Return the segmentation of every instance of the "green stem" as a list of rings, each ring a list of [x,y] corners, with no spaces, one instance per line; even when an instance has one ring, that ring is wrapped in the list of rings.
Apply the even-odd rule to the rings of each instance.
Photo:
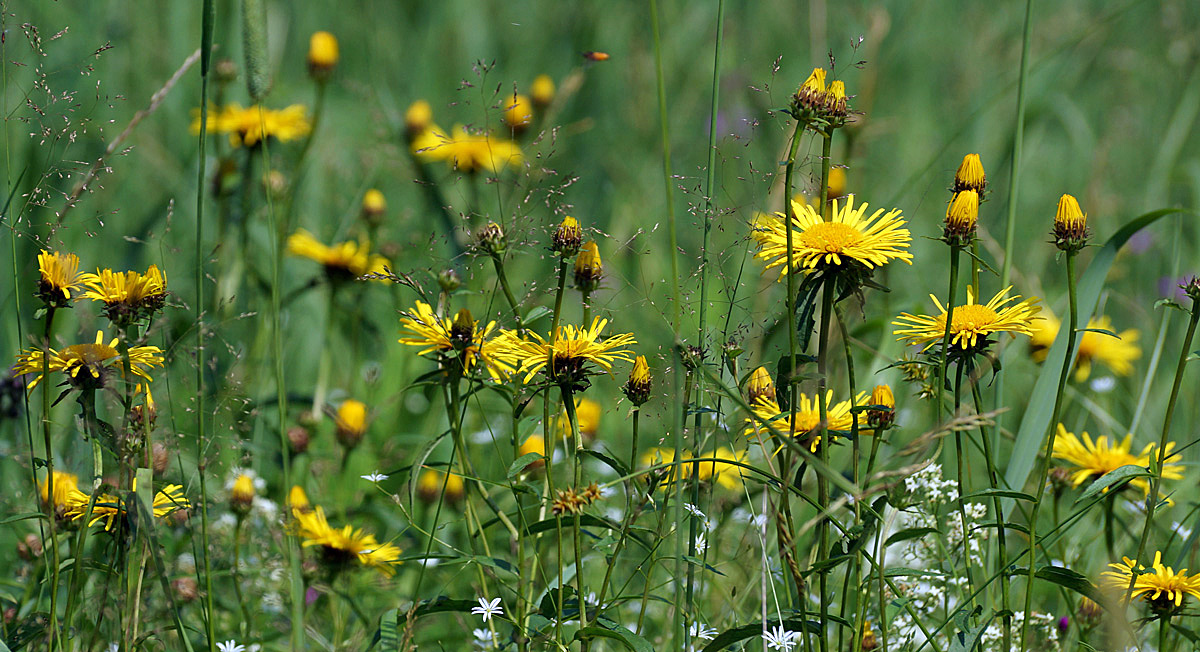
[[[634,518],[633,509],[633,500],[635,484],[631,478],[626,484],[627,501],[625,517],[621,533],[616,544],[598,594],[598,609],[602,609],[613,571],[616,566]],[[635,407],[632,414],[632,442],[628,468],[636,469],[640,419],[640,408]]]
[[[243,617],[242,628],[243,636],[250,636],[251,616],[247,603],[244,598],[241,586],[242,580],[239,567],[240,561],[241,534],[244,518],[239,516],[235,524],[233,544],[233,554],[231,574],[235,595]]]
[[[50,348],[52,329],[56,308],[51,305],[46,308],[43,338],[42,363],[42,429],[45,458],[47,498],[46,504],[49,532],[49,546],[43,545],[43,549],[48,549],[51,554],[52,566],[48,569],[51,575],[50,596],[50,624],[48,648],[51,652],[62,645],[62,634],[59,627],[57,608],[57,598],[59,590],[60,552],[58,547],[56,513],[54,498],[54,460],[50,411],[51,407],[50,395],[53,384],[50,379]]]
[[[332,361],[332,342],[331,342],[336,314],[336,304],[337,282],[331,282],[329,286],[329,293],[327,302],[326,317],[321,342],[321,352],[319,358],[317,376],[317,383],[314,391],[311,411],[312,419],[321,420],[324,412],[326,395],[328,390],[330,372]]]
[[[995,512],[995,519],[998,548],[998,564],[1001,574],[1000,582],[1003,620],[1002,651],[1007,652],[1011,651],[1011,633],[1012,615],[1010,609],[1010,597],[1008,577],[1008,564],[1005,529],[1001,498],[993,495],[993,508]],[[980,432],[989,479],[989,485],[993,490],[1000,489],[999,476],[995,463],[990,437],[985,427],[981,424]],[[980,414],[984,412],[980,389],[977,382],[971,383],[976,412]]]
[[[974,585],[970,565],[969,543],[970,539],[970,530],[965,508],[965,498],[967,494],[966,475],[966,456],[963,444],[963,432],[956,429],[954,433],[957,468],[958,507],[961,523],[963,540],[962,544],[963,566],[963,572],[967,581],[968,590],[974,592]],[[961,389],[964,366],[961,361],[956,366],[955,380],[953,390],[953,415],[957,416],[961,407]]]
[[[1050,471],[1065,386],[1074,359],[1078,325],[1078,317],[1074,260],[1075,252],[1067,251],[1066,258],[1069,304],[1069,318],[1066,350],[1058,382],[1044,457],[1043,469],[1038,478],[1035,499],[1030,513],[1029,526],[1028,576],[1024,601],[1024,613],[1030,613],[1036,571],[1037,529],[1038,515]],[[1019,649],[1026,650],[1026,646],[1029,618],[1022,621]]]
[[[950,263],[949,286],[944,331],[938,370],[935,408],[937,412],[937,423],[942,423],[943,403],[943,393],[945,385],[947,366],[951,344],[953,317],[956,301],[958,278],[960,246],[953,243],[950,246]]]
[[[499,254],[493,253],[491,256],[497,276],[498,282],[509,305],[512,311],[515,324],[519,333],[523,335],[525,328],[520,313],[518,304],[512,292],[504,270],[503,260]]]
[[[828,401],[827,392],[828,354],[830,322],[830,314],[832,310],[834,285],[828,276],[822,286],[822,306],[818,354],[818,386],[817,393],[820,422],[818,451],[822,464],[829,465]],[[817,528],[818,549],[817,563],[828,560],[830,548],[828,518],[823,512],[828,509],[830,499],[828,481],[823,473],[818,473],[818,505],[822,513],[818,515],[820,519]],[[828,589],[828,568],[822,568],[818,575],[819,585],[821,625],[822,629],[818,637],[819,649],[824,652],[828,649],[827,633],[828,611],[830,596]]]
[[[1149,490],[1146,499],[1146,516],[1140,538],[1135,560],[1140,562],[1146,546],[1159,500],[1159,492],[1164,466],[1168,458],[1167,449],[1169,435],[1177,400],[1190,350],[1200,317],[1200,299],[1193,295],[1191,312],[1186,333],[1182,345],[1161,431],[1156,455],[1151,457],[1151,474]],[[1130,584],[1126,592],[1125,600],[1129,601],[1137,575],[1132,575]]]
[[[581,484],[583,446],[576,411],[574,395],[570,388],[560,385],[561,396],[570,426],[574,446],[573,465],[574,479],[572,490],[578,491]],[[577,605],[581,627],[588,627],[582,560],[582,553],[580,523],[580,517],[577,513],[572,520],[573,540],[577,597]],[[581,649],[585,652],[589,649],[590,643],[589,639],[584,639]]]

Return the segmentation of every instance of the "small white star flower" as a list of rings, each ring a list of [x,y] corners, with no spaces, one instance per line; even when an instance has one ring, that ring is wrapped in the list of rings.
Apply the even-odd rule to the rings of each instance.
[[[698,507],[693,504],[689,503],[685,503],[684,506],[685,510],[692,514],[694,516],[701,519],[705,519],[706,515]]]
[[[784,652],[790,652],[796,644],[796,638],[800,635],[796,632],[788,631],[784,629],[782,625],[776,625],[774,629],[768,632],[764,632],[762,637],[767,648]]]
[[[245,646],[238,644],[235,640],[231,639],[226,641],[217,643],[218,652],[245,652]]]
[[[695,622],[690,626],[689,631],[691,637],[696,639],[707,640],[711,640],[718,634],[718,630],[708,628],[704,623]]]
[[[697,554],[703,554],[708,548],[708,543],[704,534],[699,534],[695,540],[695,550]]]
[[[481,615],[483,621],[488,622],[494,615],[503,615],[504,613],[501,603],[501,598],[498,597],[490,601],[482,597],[478,599],[479,606],[471,608],[471,613],[477,615]]]
[[[370,482],[377,483],[386,480],[389,476],[381,473],[377,470],[370,474],[360,476],[361,478]]]

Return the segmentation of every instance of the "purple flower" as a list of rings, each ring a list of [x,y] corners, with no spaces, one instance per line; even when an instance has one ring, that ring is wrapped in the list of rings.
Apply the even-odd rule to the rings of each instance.
[[[1070,623],[1069,616],[1062,616],[1058,621],[1058,628],[1060,632],[1065,632],[1068,630]]]

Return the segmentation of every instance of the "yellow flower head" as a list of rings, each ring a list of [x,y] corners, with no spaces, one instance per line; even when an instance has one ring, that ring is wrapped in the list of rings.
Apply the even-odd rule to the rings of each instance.
[[[844,82],[840,80],[836,80],[830,83],[826,99],[826,110],[833,118],[845,118],[848,112],[847,99]]]
[[[529,97],[522,94],[515,93],[507,97],[503,107],[503,120],[506,126],[515,131],[521,131],[531,124],[533,117],[533,109]]]
[[[474,173],[482,170],[495,174],[507,167],[519,167],[523,161],[522,153],[518,145],[512,141],[487,134],[475,134],[458,125],[448,136],[435,125],[431,125],[414,139],[411,145],[413,153],[423,160],[432,161],[445,161],[454,169],[469,173]]]
[[[242,473],[237,476],[230,491],[229,499],[231,508],[236,512],[243,513],[247,512],[252,505],[257,493],[254,484],[254,479],[250,474]]]
[[[827,186],[827,198],[832,199],[840,198],[846,195],[847,181],[847,174],[845,168],[841,167],[832,167],[829,172],[829,176]]]
[[[424,132],[432,126],[433,122],[433,111],[429,102],[425,100],[417,100],[410,104],[405,113],[405,121],[406,129],[410,136],[415,136]]]
[[[1053,232],[1056,246],[1065,251],[1076,251],[1085,245],[1088,236],[1087,227],[1087,216],[1081,209],[1076,198],[1068,194],[1064,194],[1059,200],[1055,218]]]
[[[1137,329],[1128,329],[1121,332],[1115,337],[1091,330],[1080,333],[1078,337],[1075,380],[1082,383],[1089,377],[1093,362],[1101,362],[1116,375],[1127,376],[1134,372],[1133,362],[1141,357],[1141,349],[1136,343],[1140,335]],[[1030,341],[1031,355],[1035,361],[1043,362],[1061,327],[1061,322],[1052,314],[1048,314],[1038,320]],[[1111,319],[1107,315],[1089,319],[1087,328],[1115,332]]]
[[[1087,432],[1082,432],[1082,438],[1066,430],[1062,424],[1058,424],[1058,430],[1052,457],[1066,461],[1071,467],[1069,476],[1074,488],[1097,479],[1109,472],[1126,465],[1149,467],[1151,456],[1158,457],[1157,444],[1147,444],[1138,455],[1132,454],[1132,435],[1128,434],[1119,442],[1109,443],[1107,436],[1100,436],[1094,442]],[[1173,462],[1181,461],[1178,453],[1173,453],[1174,443],[1169,441],[1166,447],[1162,478],[1175,480],[1182,479],[1183,467]],[[1134,478],[1129,484],[1147,494],[1150,488],[1146,478]]]
[[[982,198],[986,185],[986,176],[979,155],[975,153],[971,153],[964,156],[963,160],[956,172],[952,192],[957,193],[968,189],[976,191]]]
[[[311,35],[307,61],[310,71],[317,79],[323,79],[337,64],[339,60],[339,47],[337,38],[332,34],[326,31],[317,31]]]
[[[61,517],[76,505],[81,503],[86,504],[89,497],[78,489],[78,479],[76,475],[70,473],[54,470],[53,475],[53,500],[50,499],[50,483],[47,478],[43,478],[39,483],[40,496],[43,504],[49,503],[53,506],[55,514]]]
[[[83,275],[78,271],[79,259],[75,254],[66,254],[42,250],[38,257],[40,276],[38,295],[46,304],[58,307],[65,307],[72,298],[71,291],[78,291],[83,282]]]
[[[461,325],[457,328],[450,319],[435,315],[430,305],[418,300],[413,309],[400,319],[402,328],[412,334],[408,337],[401,337],[398,342],[411,346],[424,347],[417,355],[434,353],[441,357],[456,354],[464,373],[469,373],[477,361],[482,362],[492,380],[502,382],[512,373],[516,365],[502,349],[500,338],[489,338],[496,322],[490,322],[481,330],[477,321],[470,322],[469,334]]]
[[[747,426],[744,432],[747,436],[770,435],[773,430],[787,436],[794,437],[809,445],[811,451],[815,452],[820,442],[818,434],[821,424],[818,397],[801,394],[795,412],[794,420],[790,418],[790,410],[782,410],[774,398],[763,397],[751,406],[756,418],[751,417],[746,420]],[[840,432],[850,432],[853,428],[854,418],[852,412],[853,406],[866,404],[867,397],[866,393],[860,393],[853,403],[848,400],[837,403],[833,403],[833,392],[829,390],[826,399],[826,429],[832,434]],[[865,429],[865,424],[860,424],[860,435]]]
[[[555,230],[552,236],[552,250],[564,257],[575,256],[579,251],[582,243],[583,231],[575,217],[566,216]]]
[[[970,241],[975,232],[979,208],[979,195],[975,190],[969,189],[955,193],[948,206],[944,226],[944,239],[953,244],[964,244]]]
[[[887,427],[891,425],[894,419],[895,398],[891,389],[887,384],[875,385],[870,398],[870,404],[874,406],[881,406],[867,411],[868,423],[871,427]]]
[[[312,507],[306,493],[302,487],[298,485],[294,485],[289,492],[288,499],[288,507],[295,512],[304,512],[311,511]]]
[[[811,74],[799,88],[793,96],[792,103],[793,112],[798,116],[825,108],[826,96],[826,71],[822,68],[814,68]]]
[[[366,191],[363,196],[361,206],[362,215],[370,222],[377,223],[387,209],[387,203],[384,194],[378,189],[373,188]]]
[[[114,272],[110,269],[98,270],[96,274],[89,273],[83,274],[81,278],[88,289],[83,297],[105,303],[105,315],[115,324],[126,324],[152,316],[163,308],[166,298],[166,275],[155,265],[151,265],[144,274],[134,271]]]
[[[123,498],[106,494],[98,496],[92,509],[91,520],[85,525],[89,527],[104,520],[104,529],[108,531],[113,530],[119,519],[125,519],[126,505]],[[190,508],[190,504],[184,496],[180,485],[170,484],[159,490],[154,497],[152,507],[155,518],[162,518],[178,510]],[[82,520],[86,515],[90,497],[81,494],[82,499],[71,506],[66,515],[73,521]],[[136,491],[136,478],[132,488]]]
[[[793,262],[797,270],[788,267],[787,235],[784,217],[779,214],[774,218],[767,217],[756,222],[753,235],[760,249],[755,257],[766,262],[765,270],[781,267],[781,282],[787,273],[813,270],[819,266],[834,267],[854,265],[872,269],[897,259],[911,264],[912,255],[907,251],[911,238],[898,209],[886,212],[882,209],[877,210],[868,218],[864,216],[869,205],[854,206],[853,196],[848,196],[843,206],[833,199],[831,221],[825,222],[813,207],[792,202]]]
[[[964,350],[987,346],[989,337],[994,333],[1007,332],[1029,335],[1033,334],[1033,322],[1039,311],[1035,298],[1026,299],[1009,306],[1018,296],[1008,296],[1011,286],[999,292],[986,304],[976,304],[972,289],[968,286],[966,304],[955,307],[951,325],[951,347],[958,347]],[[902,327],[892,331],[900,340],[923,346],[923,350],[927,350],[943,339],[946,323],[946,310],[937,297],[930,295],[940,314],[931,316],[902,313],[892,325]]]
[[[68,346],[60,351],[49,349],[49,372],[60,371],[67,375],[71,384],[78,389],[99,389],[104,387],[112,369],[122,374],[124,370],[118,339],[114,338],[106,345],[103,331],[98,331],[95,342]],[[160,348],[153,346],[136,346],[129,349],[129,364],[131,373],[147,382],[152,380],[148,372],[150,368],[163,366],[163,359]],[[30,349],[17,356],[13,374],[39,373],[29,385],[30,391],[42,381],[45,364],[42,349]]]
[[[318,506],[314,510],[306,512],[294,511],[296,522],[295,534],[303,540],[302,547],[319,547],[321,554],[321,561],[334,571],[343,569],[355,559],[363,566],[375,569],[388,576],[395,575],[394,565],[399,563],[400,549],[391,543],[380,544],[372,534],[348,525],[338,529],[329,526],[322,508]]]
[[[1109,563],[1111,570],[1101,573],[1102,583],[1106,588],[1123,595],[1133,581],[1132,597],[1140,597],[1150,604],[1151,609],[1160,613],[1169,613],[1181,608],[1185,596],[1189,595],[1195,598],[1200,598],[1200,575],[1189,576],[1186,567],[1177,572],[1170,567],[1163,565],[1160,551],[1156,551],[1153,563],[1149,570],[1136,561],[1127,557],[1123,558],[1123,563]]]
[[[233,147],[254,147],[260,145],[264,138],[273,137],[282,143],[307,136],[311,130],[311,125],[308,120],[306,107],[302,105],[293,105],[281,110],[260,109],[257,105],[245,109],[236,103],[232,103],[216,111],[209,111],[207,128],[213,132],[229,134],[230,142]],[[199,112],[195,111],[195,119],[191,126],[192,133],[199,133]]]
[[[639,407],[649,400],[652,387],[650,370],[645,357],[639,355],[635,359],[629,378],[623,388],[625,395],[634,405]]]
[[[539,371],[546,370],[547,377],[555,383],[575,385],[578,389],[587,386],[586,377],[590,374],[589,365],[599,366],[606,372],[611,372],[613,362],[617,360],[630,361],[629,353],[625,348],[637,343],[634,336],[628,333],[616,335],[602,339],[600,334],[608,323],[606,319],[595,318],[590,327],[563,325],[548,340],[535,333],[529,333],[530,339],[523,339],[513,331],[504,330],[496,341],[496,355],[511,364],[519,365],[519,372],[525,374],[524,383],[530,383]]]
[[[576,400],[576,414],[579,430],[584,442],[588,442],[593,439],[598,431],[603,411],[601,404],[595,401],[585,398]],[[565,409],[559,416],[557,422],[559,440],[571,439],[572,433],[570,422]]]
[[[752,372],[746,388],[747,401],[749,405],[753,406],[763,399],[775,400],[776,396],[776,388],[770,373],[765,367],[760,366]]]
[[[583,292],[590,292],[596,289],[603,277],[603,266],[597,244],[594,240],[584,243],[577,256],[574,265],[574,277],[576,288]]]
[[[553,100],[555,95],[556,89],[554,81],[549,75],[541,74],[536,77],[531,84],[530,89],[530,96],[534,104],[539,107],[544,108],[550,104]]]
[[[717,448],[712,454],[703,456],[727,461],[703,461],[698,463],[699,469],[697,477],[701,482],[711,480],[722,487],[731,490],[741,490],[743,483],[743,476],[744,470],[737,465],[746,462],[748,455],[745,450],[736,452],[729,448],[721,446]]]
[[[385,274],[390,263],[384,256],[370,253],[369,243],[365,240],[358,242],[348,241],[329,246],[324,245],[303,228],[289,236],[287,244],[289,254],[310,259],[322,265],[328,277],[334,281],[352,280],[367,274]]]
[[[454,504],[463,498],[465,485],[461,476],[453,473],[448,474],[436,469],[426,469],[421,472],[417,482],[417,495],[428,503],[435,503],[443,493],[444,487],[444,501]]]
[[[354,448],[362,439],[366,432],[368,424],[368,409],[364,403],[355,399],[345,399],[337,410],[335,417],[336,435],[339,442],[348,449]]]
[[[702,454],[700,458],[714,458],[721,461],[706,461],[698,460],[692,463],[685,463],[693,458],[690,452],[685,451],[680,464],[669,466],[658,470],[646,478],[656,482],[659,487],[670,487],[677,477],[681,476],[685,479],[690,479],[695,471],[698,480],[702,482],[712,481],[727,489],[740,490],[743,483],[743,470],[737,465],[744,463],[748,457],[747,451],[734,451],[727,447],[719,447],[710,454]],[[643,468],[675,463],[674,448],[653,447],[641,455],[640,463]]]

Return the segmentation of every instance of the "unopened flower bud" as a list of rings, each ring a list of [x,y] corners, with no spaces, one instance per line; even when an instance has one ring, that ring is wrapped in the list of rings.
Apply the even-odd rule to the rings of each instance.
[[[871,652],[879,647],[879,645],[875,634],[869,623],[868,623],[863,634],[861,648],[864,652]]]
[[[386,199],[382,192],[377,189],[372,188],[365,192],[361,204],[361,214],[364,220],[369,224],[378,225],[386,212],[387,206]]]
[[[479,248],[485,252],[493,255],[502,253],[506,247],[506,241],[504,232],[498,224],[494,222],[489,222],[476,233],[476,241]]]
[[[1100,623],[1104,614],[1103,608],[1097,603],[1091,599],[1085,596],[1081,600],[1076,614],[1081,624],[1086,627],[1090,626],[1094,626]]]
[[[814,68],[811,74],[795,93],[792,98],[792,114],[799,119],[814,116],[825,109],[826,97],[826,86],[825,82],[826,72],[823,68]]]
[[[1077,201],[1072,195],[1065,194],[1059,199],[1054,225],[1053,233],[1056,246],[1061,250],[1069,252],[1075,252],[1084,247],[1088,239],[1087,222],[1087,216],[1081,209]]]
[[[576,288],[582,292],[592,292],[597,288],[603,277],[603,268],[598,246],[595,241],[589,241],[582,246],[576,258],[574,266],[574,278]]]
[[[199,598],[199,592],[197,582],[193,577],[185,576],[172,581],[171,586],[173,592],[176,600],[185,603],[193,602]]]
[[[169,463],[169,451],[166,445],[159,442],[153,443],[151,456],[152,460],[152,468],[155,476],[161,476],[167,470]]]
[[[765,367],[759,366],[751,375],[747,385],[747,401],[752,407],[764,400],[768,400],[772,401],[776,400],[776,388],[770,373]]]
[[[42,556],[43,552],[43,548],[41,540],[37,535],[30,533],[17,543],[17,553],[18,557],[25,561],[30,562]]]
[[[954,194],[948,207],[944,225],[944,238],[947,243],[960,246],[969,242],[974,236],[978,217],[979,195],[975,190],[965,190]]]
[[[457,272],[452,269],[446,269],[439,273],[437,280],[442,291],[448,294],[453,292],[459,288],[462,284],[461,279]]]
[[[974,190],[982,196],[986,187],[986,176],[979,155],[974,153],[965,155],[956,173],[952,190],[956,193],[969,189]]]
[[[867,413],[869,426],[876,429],[883,429],[891,426],[894,421],[895,413],[895,401],[893,393],[890,387],[885,384],[876,386],[872,392],[870,400],[872,407]]]
[[[574,217],[566,216],[555,230],[552,236],[552,250],[564,257],[574,256],[579,252],[582,242],[583,232],[578,222]]]
[[[229,505],[231,510],[240,516],[244,516],[250,511],[256,494],[253,477],[247,474],[239,474],[233,484],[229,497]]]
[[[431,126],[433,122],[433,113],[431,105],[426,100],[418,100],[409,105],[405,113],[405,124],[408,135],[412,137],[423,132]]]
[[[291,452],[297,455],[306,452],[310,443],[310,434],[308,429],[303,426],[298,425],[290,428],[286,434]]]
[[[336,436],[340,444],[348,450],[355,448],[361,441],[366,432],[367,424],[367,406],[360,401],[353,399],[346,399],[339,407],[335,416]]]
[[[288,506],[291,510],[306,513],[313,511],[306,493],[300,485],[294,485],[289,492],[288,497]]]
[[[1200,302],[1200,277],[1196,276],[1190,276],[1180,287],[1184,292],[1184,293],[1195,302]]]
[[[469,310],[465,308],[458,310],[450,329],[450,341],[455,348],[461,350],[467,348],[472,343],[474,334],[474,321]]]
[[[533,112],[530,100],[527,96],[515,93],[506,99],[504,106],[503,120],[506,126],[513,131],[518,132],[522,131],[531,124],[533,117]]]
[[[533,81],[530,87],[530,97],[535,106],[541,108],[545,108],[553,101],[556,90],[555,83],[549,75],[543,74],[536,77]]]
[[[310,38],[310,46],[307,59],[310,74],[315,80],[326,81],[339,61],[339,48],[337,38],[331,33],[324,31],[317,31]]]
[[[829,117],[835,121],[844,121],[848,113],[848,106],[844,82],[840,80],[835,80],[829,86],[825,101],[825,109]]]
[[[645,357],[640,355],[636,358],[628,380],[623,389],[626,396],[634,405],[639,407],[649,400],[651,389],[651,377],[649,368]]]

